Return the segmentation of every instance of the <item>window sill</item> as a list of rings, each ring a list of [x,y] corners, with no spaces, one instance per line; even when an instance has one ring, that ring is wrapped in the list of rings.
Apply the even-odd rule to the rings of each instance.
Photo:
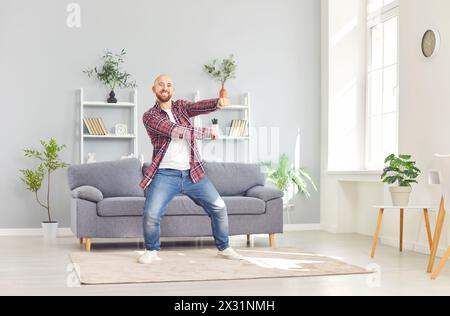
[[[353,171],[326,171],[327,175],[338,175],[336,176],[343,175],[363,175],[361,176],[370,175],[376,175],[381,176],[381,175],[383,171],[379,170],[357,170]]]
[[[382,183],[380,179],[382,171],[372,170],[356,170],[354,171],[327,171],[326,174],[327,175],[334,178],[340,182],[372,182],[370,183],[377,182]]]

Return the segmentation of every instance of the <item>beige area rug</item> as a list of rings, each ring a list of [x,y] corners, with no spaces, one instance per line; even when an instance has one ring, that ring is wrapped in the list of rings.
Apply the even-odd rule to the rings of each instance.
[[[236,249],[245,257],[245,261],[236,261],[221,259],[216,256],[217,251],[213,249],[198,249],[164,250],[159,253],[161,260],[148,265],[141,265],[136,262],[142,252],[110,252],[74,253],[70,255],[71,259],[81,283],[88,285],[112,284],[149,283],[201,281],[234,280],[276,278],[323,276],[361,274],[367,274],[372,273],[365,269],[345,263],[335,258],[301,252],[295,249],[250,249]]]

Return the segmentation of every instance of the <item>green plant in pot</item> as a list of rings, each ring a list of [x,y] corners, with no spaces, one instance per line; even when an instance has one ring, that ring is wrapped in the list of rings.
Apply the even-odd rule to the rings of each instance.
[[[393,204],[395,206],[408,206],[412,189],[412,184],[417,183],[417,179],[421,173],[421,170],[416,167],[416,162],[412,160],[412,155],[400,155],[390,154],[385,160],[386,166],[381,177],[382,181],[390,185],[396,184],[390,188]]]
[[[102,57],[103,61],[103,65],[92,69],[86,70],[83,72],[91,78],[96,78],[111,90],[107,103],[117,103],[117,99],[115,97],[115,89],[118,88],[122,89],[131,88],[136,88],[137,86],[136,81],[130,81],[131,75],[125,71],[121,69],[121,65],[124,63],[124,59],[126,55],[125,49],[123,49],[119,54],[115,54],[110,51],[106,51],[105,55]]]
[[[312,178],[305,170],[304,168],[295,168],[290,165],[288,156],[285,154],[281,156],[281,157],[277,166],[274,166],[272,162],[266,162],[262,164],[267,168],[267,172],[268,180],[274,184],[277,188],[285,193],[284,202],[286,203],[297,193],[290,194],[290,189],[293,188],[299,193],[304,194],[307,198],[310,197],[309,183],[315,191],[317,191],[317,187]]]
[[[47,221],[42,222],[42,226],[45,239],[50,240],[55,240],[58,226],[58,222],[52,218],[51,195],[51,180],[52,173],[59,169],[65,168],[69,165],[65,163],[59,158],[59,153],[66,147],[65,145],[59,146],[53,137],[48,143],[44,141],[40,142],[43,148],[43,151],[32,149],[24,149],[24,156],[27,158],[32,158],[38,161],[39,165],[34,169],[23,169],[19,171],[22,175],[21,179],[26,185],[28,190],[34,194],[37,204],[46,210],[47,216]],[[47,178],[47,189],[45,202],[42,202],[38,193],[43,188],[45,178]]]
[[[233,54],[229,58],[221,60],[220,64],[217,59],[213,60],[210,64],[204,65],[204,71],[212,78],[220,82],[221,83],[220,98],[228,98],[228,93],[225,87],[226,82],[231,79],[236,79],[236,74],[237,64],[234,58]]]
[[[217,118],[213,118],[211,121],[212,123],[212,127],[213,131],[216,131],[214,132],[219,133],[219,120]]]

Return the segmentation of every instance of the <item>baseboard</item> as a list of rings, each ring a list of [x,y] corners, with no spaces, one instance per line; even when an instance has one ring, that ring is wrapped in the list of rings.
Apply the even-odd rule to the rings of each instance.
[[[284,226],[284,230],[285,232],[302,231],[317,231],[321,230],[321,225],[319,224],[287,224],[285,225]]]
[[[37,228],[35,229],[0,229],[0,237],[5,237],[9,236],[16,237],[42,236],[43,235],[42,230],[43,229]],[[59,228],[58,231],[58,236],[61,237],[70,237],[74,236],[70,228]]]
[[[430,255],[429,245],[427,244],[415,242],[411,242],[405,241],[403,246],[404,250],[411,251],[427,255]],[[398,248],[400,242],[398,238],[391,238],[381,237],[380,240],[381,244]],[[438,257],[442,257],[445,253],[447,249],[440,247],[438,250],[437,255]]]

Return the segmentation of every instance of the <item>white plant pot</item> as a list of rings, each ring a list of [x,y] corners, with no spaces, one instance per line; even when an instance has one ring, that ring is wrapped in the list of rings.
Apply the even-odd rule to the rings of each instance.
[[[218,134],[220,134],[219,125],[217,124],[213,124],[212,127],[213,132],[214,132]]]
[[[42,228],[43,232],[44,240],[49,241],[55,241],[57,237],[57,232],[59,223],[57,222],[50,223],[44,222],[42,224]]]
[[[392,199],[393,205],[394,206],[408,206],[412,189],[411,187],[390,187],[390,191]]]

